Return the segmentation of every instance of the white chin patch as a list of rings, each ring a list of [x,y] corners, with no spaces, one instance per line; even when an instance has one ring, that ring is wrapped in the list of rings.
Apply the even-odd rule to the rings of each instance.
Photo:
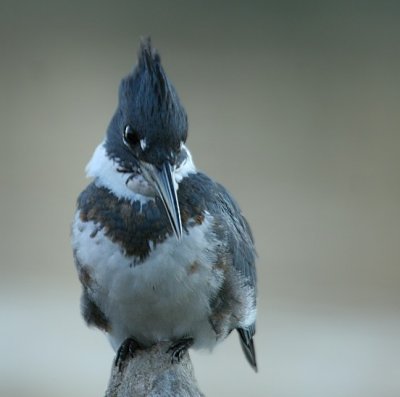
[[[150,197],[154,197],[156,194],[156,192],[152,186],[146,181],[142,175],[137,175],[133,177],[130,177],[126,184],[126,185],[132,192],[145,196]]]
[[[97,185],[106,187],[112,191],[118,198],[125,198],[132,201],[139,201],[143,204],[150,200],[153,200],[157,194],[155,190],[140,174],[133,177],[128,173],[122,173],[118,171],[119,165],[116,161],[108,157],[106,151],[103,141],[96,149],[91,159],[86,168],[87,177],[94,178]],[[196,173],[196,169],[193,163],[191,155],[185,145],[182,145],[182,150],[186,151],[187,157],[180,167],[174,171],[174,182],[178,184],[186,177],[193,173]]]
[[[150,191],[149,186],[140,175],[131,179],[129,173],[124,173],[118,172],[119,164],[108,157],[104,145],[103,141],[96,149],[91,159],[86,168],[86,173],[88,177],[94,178],[97,185],[106,187],[118,197],[130,200],[131,201],[138,201],[144,204],[149,200],[153,200],[155,194]]]

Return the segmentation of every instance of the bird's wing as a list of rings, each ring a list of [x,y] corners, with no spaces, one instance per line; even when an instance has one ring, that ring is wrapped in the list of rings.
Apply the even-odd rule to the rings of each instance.
[[[256,255],[252,233],[248,223],[242,214],[240,208],[236,202],[223,186],[219,185],[219,204],[228,220],[231,232],[228,237],[233,257],[233,265],[242,276],[245,283],[256,291],[256,278],[255,259]],[[245,328],[237,328],[240,340],[241,346],[247,360],[254,370],[257,371],[257,364],[253,338],[256,329],[255,322]]]
[[[238,205],[234,199],[226,189],[221,185],[215,182],[203,173],[197,173],[191,175],[183,180],[179,189],[179,193],[181,205],[183,212],[190,210],[184,207],[196,208],[201,211],[207,210],[215,219],[216,227],[216,232],[221,241],[225,243],[228,248],[231,264],[239,275],[241,275],[241,283],[254,291],[254,299],[256,295],[256,277],[255,260],[256,254],[251,230]],[[255,322],[244,328],[237,328],[240,338],[241,345],[246,357],[250,364],[255,370],[257,369],[256,362],[254,345],[252,339],[255,333]],[[254,300],[254,307],[256,303]]]
[[[246,284],[253,288],[256,288],[256,279],[255,260],[256,254],[251,230],[238,205],[229,192],[221,185],[215,182],[206,175],[202,173],[198,172],[182,180],[178,192],[180,205],[182,213],[201,212],[207,211],[219,222],[224,225],[220,239],[227,243],[232,259],[233,265],[238,272],[244,277]]]
[[[229,241],[233,256],[233,265],[243,276],[249,286],[256,288],[256,278],[255,259],[256,255],[252,233],[248,223],[235,200],[223,186],[219,184],[216,184],[218,189],[218,205],[223,212],[228,223],[230,232],[228,236]]]

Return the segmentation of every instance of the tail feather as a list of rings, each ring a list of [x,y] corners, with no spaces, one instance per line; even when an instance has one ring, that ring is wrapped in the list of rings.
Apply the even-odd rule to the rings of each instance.
[[[246,329],[238,328],[237,330],[239,334],[241,346],[247,360],[256,373],[257,372],[258,372],[257,366],[255,349],[253,340],[253,336],[255,331],[254,327],[249,328],[251,329]]]

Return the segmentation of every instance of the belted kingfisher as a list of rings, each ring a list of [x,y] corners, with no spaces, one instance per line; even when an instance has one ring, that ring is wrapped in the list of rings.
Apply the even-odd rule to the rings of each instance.
[[[108,128],[104,141],[98,146],[86,168],[87,176],[94,179],[80,195],[77,201],[77,209],[72,226],[72,243],[75,261],[83,291],[81,301],[82,314],[88,325],[97,327],[107,333],[119,364],[137,348],[150,346],[160,341],[171,341],[172,360],[179,359],[188,348],[210,348],[223,339],[234,329],[238,331],[242,348],[250,365],[257,370],[253,337],[255,333],[256,307],[256,287],[255,250],[251,231],[236,202],[224,187],[196,169],[186,142],[188,127],[187,116],[175,90],[162,67],[159,54],[152,48],[150,38],[141,41],[136,68],[120,84],[118,106]]]

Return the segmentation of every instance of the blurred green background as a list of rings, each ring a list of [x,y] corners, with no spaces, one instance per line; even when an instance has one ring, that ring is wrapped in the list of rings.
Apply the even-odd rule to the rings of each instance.
[[[101,396],[106,389],[113,353],[103,334],[86,328],[79,314],[80,287],[75,272],[69,242],[69,230],[76,198],[85,185],[84,167],[103,135],[116,105],[118,82],[134,65],[140,35],[150,34],[187,110],[190,122],[189,145],[197,166],[227,186],[239,202],[254,231],[258,249],[259,297],[258,329],[256,341],[260,373],[254,374],[243,357],[235,334],[213,352],[192,352],[198,382],[207,396],[332,397],[396,397],[400,396],[400,2],[299,2],[92,1],[31,1],[2,1],[0,5],[0,250],[1,254],[0,303],[0,396]]]

